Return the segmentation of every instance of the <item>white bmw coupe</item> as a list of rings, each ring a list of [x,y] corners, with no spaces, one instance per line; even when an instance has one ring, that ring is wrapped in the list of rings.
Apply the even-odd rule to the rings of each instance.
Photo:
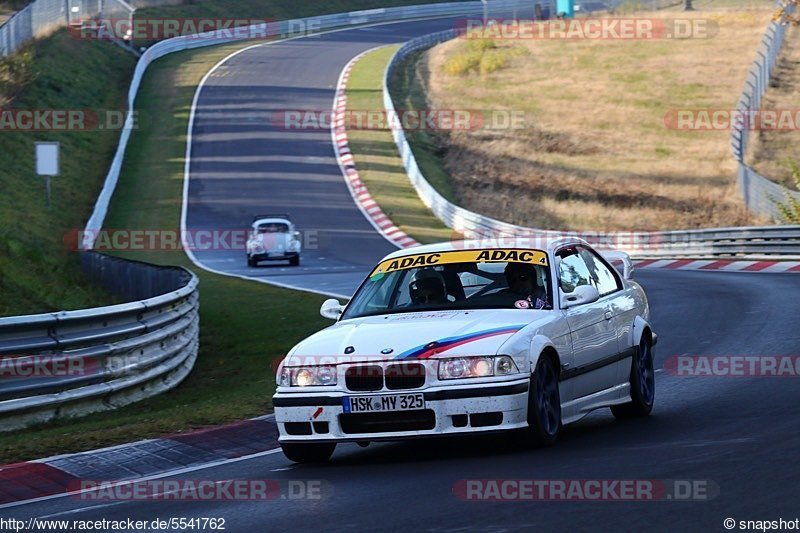
[[[631,279],[633,267],[627,254],[616,252],[600,254],[581,239],[551,239],[536,247],[496,247],[468,241],[415,247],[390,254],[375,267],[346,306],[333,299],[323,303],[321,314],[337,322],[297,344],[280,365],[273,402],[283,452],[296,463],[328,461],[338,442],[353,441],[363,443],[440,435],[516,430],[534,445],[553,445],[563,424],[576,421],[594,409],[610,407],[616,417],[645,416],[653,409],[655,388],[653,361],[657,337],[650,324],[650,311],[644,289]],[[622,263],[622,276],[611,264]]]

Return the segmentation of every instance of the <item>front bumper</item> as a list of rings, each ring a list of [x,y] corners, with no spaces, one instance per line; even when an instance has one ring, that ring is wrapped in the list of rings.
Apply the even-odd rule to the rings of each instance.
[[[299,252],[283,252],[279,254],[273,254],[266,252],[261,253],[248,254],[252,260],[258,261],[279,260],[290,260],[299,257]]]
[[[529,379],[525,377],[514,380],[454,387],[435,387],[424,389],[399,390],[363,393],[351,393],[339,391],[328,393],[278,393],[272,398],[279,430],[279,442],[332,442],[397,440],[432,436],[508,430],[527,427],[527,406]],[[343,400],[345,396],[374,396],[416,393],[424,393],[426,408],[419,410],[364,413],[352,414],[344,413]]]

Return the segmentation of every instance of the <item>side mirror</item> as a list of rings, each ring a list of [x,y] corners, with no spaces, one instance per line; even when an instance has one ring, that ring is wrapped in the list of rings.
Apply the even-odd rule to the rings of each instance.
[[[575,288],[573,292],[567,293],[561,292],[562,308],[566,309],[569,308],[585,304],[592,303],[600,299],[600,295],[598,290],[596,287],[589,285],[583,285]]]
[[[299,231],[295,231],[293,232],[293,236],[296,240],[300,240],[301,235]]]
[[[322,317],[334,320],[338,320],[344,310],[344,306],[340,304],[339,300],[333,299],[327,299],[322,305],[320,309],[320,313]]]

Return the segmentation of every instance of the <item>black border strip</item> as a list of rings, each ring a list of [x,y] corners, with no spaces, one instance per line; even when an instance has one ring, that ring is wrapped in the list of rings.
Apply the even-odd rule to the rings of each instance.
[[[558,381],[565,381],[599,369],[630,357],[634,357],[637,347],[631,347],[624,351],[596,361],[592,363],[571,369],[562,370]]]
[[[430,392],[416,391],[423,392],[426,401],[436,401],[458,399],[480,398],[512,395],[526,393],[528,392],[528,382],[522,382],[510,386],[506,385],[477,388],[467,388]],[[305,407],[342,405],[342,396],[304,396],[295,398],[288,396],[273,397],[273,407]],[[395,390],[394,394],[413,394],[413,390],[400,392]],[[382,395],[387,393],[377,391],[371,395]]]

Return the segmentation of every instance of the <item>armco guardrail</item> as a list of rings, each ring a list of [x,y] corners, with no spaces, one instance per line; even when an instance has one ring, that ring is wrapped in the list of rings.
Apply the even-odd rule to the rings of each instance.
[[[557,232],[514,225],[475,213],[456,205],[445,198],[430,184],[421,171],[402,128],[392,128],[393,136],[408,176],[419,196],[428,208],[449,227],[470,237],[487,238],[522,237],[526,238],[549,237],[560,235],[578,235],[602,248],[611,248],[624,250],[639,258],[658,257],[733,257],[745,255],[751,257],[800,256],[800,226],[778,226],[654,232],[617,232],[613,233],[591,232]],[[447,30],[418,38],[408,42],[399,48],[387,66],[383,86],[384,107],[390,122],[401,123],[396,119],[397,113],[389,88],[392,77],[399,64],[413,54],[454,38],[459,34],[456,30]]]
[[[87,223],[83,248],[90,249],[94,246],[91,239],[102,227],[111,197],[115,189],[134,122],[132,113],[139,88],[146,70],[153,61],[172,53],[198,48],[234,42],[242,39],[224,30],[164,40],[148,48],[138,61],[128,94],[128,115],[122,131],[118,148],[91,217]],[[367,10],[276,22],[256,26],[247,31],[235,33],[249,35],[290,36],[300,28],[313,28],[317,31],[321,31],[360,25],[391,22],[441,16],[479,15],[484,13],[484,4],[479,1],[469,1]],[[490,10],[533,9],[535,2],[528,0],[489,0]]]
[[[744,256],[751,258],[773,258],[792,259],[800,257],[800,225],[787,225],[786,226],[742,227],[639,233],[632,234],[630,250],[633,254],[642,258],[663,258],[682,257],[705,258],[732,258]]]
[[[732,152],[738,164],[738,184],[745,203],[750,211],[777,220],[781,218],[776,202],[785,202],[787,193],[800,200],[800,192],[793,191],[761,175],[745,163],[746,153],[751,131],[750,123],[753,113],[760,111],[762,99],[768,87],[771,76],[783,43],[788,26],[777,22],[772,22],[768,27],[757,52],[757,57],[749,69],[744,88],[736,109],[738,115],[745,118],[741,127],[733,128],[730,139]],[[796,8],[792,5],[787,7],[787,13],[792,14]]]
[[[118,407],[170,389],[180,383],[192,369],[197,356],[199,332],[198,318],[198,278],[183,268],[157,266],[106,256],[93,252],[82,252],[81,262],[90,279],[108,288],[115,296],[136,301],[101,308],[16,317],[0,318],[0,431],[6,431],[57,418],[76,416]]]

